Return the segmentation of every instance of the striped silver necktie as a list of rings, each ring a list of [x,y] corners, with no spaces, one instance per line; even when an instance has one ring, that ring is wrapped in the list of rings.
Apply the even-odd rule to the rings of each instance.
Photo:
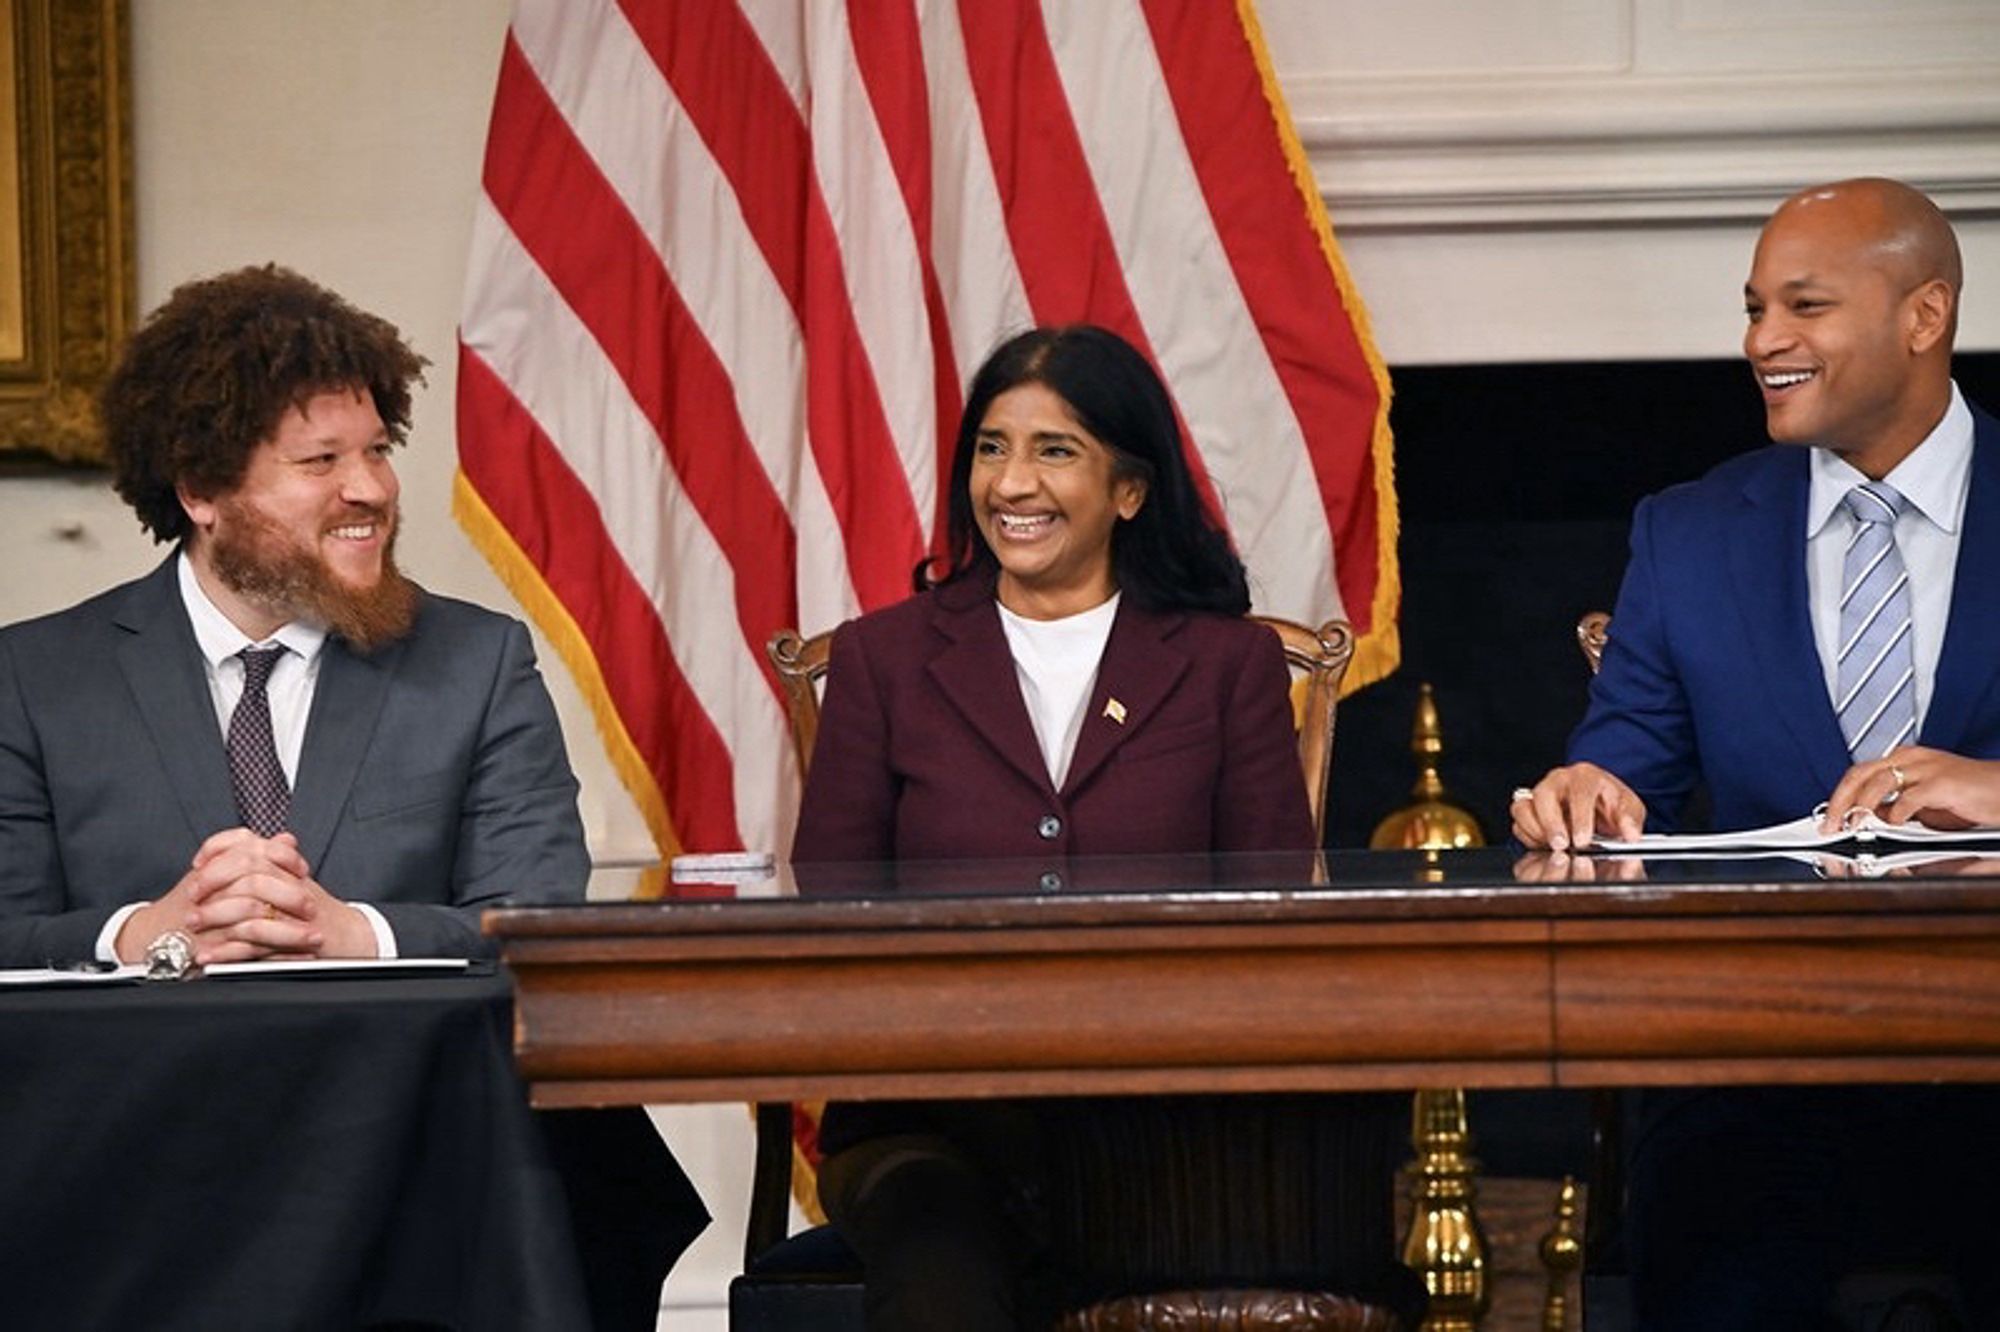
[[[1895,519],[1909,504],[1895,489],[1881,482],[1870,482],[1851,489],[1841,500],[1857,523],[1844,557],[1840,611],[1836,711],[1850,751],[1856,762],[1877,758],[1912,740],[1917,727],[1908,574],[1894,537]]]

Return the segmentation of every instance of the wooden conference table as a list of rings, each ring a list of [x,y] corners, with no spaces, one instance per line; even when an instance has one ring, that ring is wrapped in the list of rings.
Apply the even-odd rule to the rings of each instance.
[[[664,902],[497,911],[487,918],[517,982],[516,1059],[538,1105],[551,1106],[732,1100],[1480,1087],[1582,1087],[1781,1082],[2000,1081],[2000,882],[1995,859],[1929,866],[1918,877],[1832,878],[1790,859],[1586,864],[1599,881],[1578,881],[1548,861],[1492,851],[1114,860],[819,869],[798,884],[782,868],[774,881],[688,887]]]

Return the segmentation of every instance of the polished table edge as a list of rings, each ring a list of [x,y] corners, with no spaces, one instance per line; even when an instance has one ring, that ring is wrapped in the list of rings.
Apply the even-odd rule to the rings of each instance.
[[[957,895],[886,894],[866,897],[679,898],[635,903],[595,902],[579,906],[494,908],[484,913],[484,932],[505,941],[815,930],[946,930],[994,926],[1177,923],[1196,915],[1205,922],[1280,920],[1584,919],[1712,914],[1725,908],[1730,914],[2000,912],[2000,879],[1857,879],[1827,881],[1787,880],[1665,884],[1509,883],[1434,886],[1293,887],[1155,892],[1085,891],[1037,895],[1019,892]]]
[[[1501,890],[1286,891],[987,899],[707,902],[512,910],[488,915],[517,983],[516,1052],[539,1105],[778,1099],[1362,1090],[1425,1086],[1550,1087],[1724,1083],[2000,1080],[2000,889],[1979,881],[1665,887],[1553,885]]]

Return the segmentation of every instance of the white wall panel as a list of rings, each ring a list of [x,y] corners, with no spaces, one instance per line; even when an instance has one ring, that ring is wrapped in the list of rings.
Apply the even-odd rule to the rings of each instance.
[[[1993,0],[1633,0],[1637,68],[1646,71],[1741,71],[1755,75],[1785,71],[1970,66],[2000,61],[2000,29]]]
[[[1339,77],[1453,76],[1467,73],[1609,71],[1625,69],[1630,61],[1633,16],[1626,5],[1593,0],[1413,0],[1383,3],[1360,0],[1260,0],[1257,11],[1282,72],[1306,71]]]
[[[1781,198],[1806,184],[1856,175],[1893,175],[1926,189],[1955,220],[1968,251],[1986,256],[2000,243],[2000,4],[1990,0],[1601,0],[1380,6],[1369,0],[1264,0],[1259,8],[1294,118],[1391,362],[1718,355],[1710,316],[1690,299],[1722,278],[1732,291],[1759,222]],[[1975,262],[1960,345],[2000,349],[2000,299],[1981,307]],[[1528,298],[1542,287],[1572,294],[1561,304]]]

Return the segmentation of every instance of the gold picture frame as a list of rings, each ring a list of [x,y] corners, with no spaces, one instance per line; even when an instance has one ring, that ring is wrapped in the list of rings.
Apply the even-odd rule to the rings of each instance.
[[[127,0],[0,0],[0,175],[0,457],[28,457],[72,464],[102,463],[103,448],[94,399],[131,321],[134,295]]]

